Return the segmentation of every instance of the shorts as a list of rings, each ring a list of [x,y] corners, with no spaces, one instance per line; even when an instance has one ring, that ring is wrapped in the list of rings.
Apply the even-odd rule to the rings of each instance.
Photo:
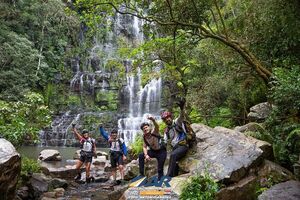
[[[121,152],[117,151],[111,151],[110,154],[111,167],[114,168],[115,168],[119,165],[123,165],[123,154]]]
[[[79,160],[84,163],[86,162],[87,163],[92,162],[93,152],[90,152],[80,151],[80,156]]]

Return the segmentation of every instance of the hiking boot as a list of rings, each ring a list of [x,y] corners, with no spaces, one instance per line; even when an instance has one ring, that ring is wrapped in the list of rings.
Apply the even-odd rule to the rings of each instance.
[[[74,180],[77,181],[79,181],[81,178],[81,174],[80,173],[76,176],[75,176]]]
[[[90,177],[86,177],[86,183],[88,183],[95,182],[95,178],[91,176]]]

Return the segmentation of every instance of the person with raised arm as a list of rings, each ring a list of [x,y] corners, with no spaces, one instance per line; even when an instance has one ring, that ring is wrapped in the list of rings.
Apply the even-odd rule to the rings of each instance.
[[[179,116],[175,119],[173,117],[172,113],[168,111],[165,111],[161,113],[161,118],[163,121],[167,126],[167,127],[164,132],[164,135],[165,141],[169,141],[171,145],[172,149],[170,155],[169,165],[168,169],[167,176],[173,177],[178,175],[178,167],[179,169],[177,162],[187,154],[189,148],[187,134],[187,128],[185,124],[185,120],[184,109],[185,101],[180,101],[178,104],[180,108],[180,112]]]
[[[88,183],[94,178],[90,176],[90,170],[93,156],[96,157],[96,148],[95,139],[91,138],[88,131],[83,129],[82,134],[79,133],[75,126],[76,126],[76,124],[72,124],[72,126],[73,132],[79,141],[80,143],[80,149],[81,149],[80,153],[80,157],[76,165],[76,169],[78,172],[77,176],[73,179],[75,179],[75,181],[79,181],[81,178],[81,173],[80,169],[83,164],[84,162],[86,166],[86,182]]]
[[[118,133],[115,129],[111,131],[110,135],[106,132],[101,124],[100,123],[99,128],[100,134],[107,140],[110,146],[110,159],[112,170],[112,175],[115,182],[116,180],[116,178],[117,166],[119,169],[121,177],[121,181],[125,180],[124,179],[124,161],[126,160],[127,152],[127,148],[123,139],[118,137]]]
[[[160,180],[163,176],[164,175],[163,170],[164,165],[167,155],[167,153],[165,145],[163,139],[164,138],[160,136],[159,131],[159,126],[156,121],[154,117],[150,116],[147,118],[153,123],[154,127],[154,129],[152,130],[149,123],[147,122],[142,123],[140,127],[143,132],[143,152],[139,154],[139,167],[140,175],[144,177],[144,163],[148,161],[152,158],[156,158],[158,162],[157,163],[158,180]]]

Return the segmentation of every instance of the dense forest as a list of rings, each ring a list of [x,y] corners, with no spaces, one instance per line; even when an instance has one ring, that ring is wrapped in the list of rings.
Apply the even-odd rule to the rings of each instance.
[[[143,27],[144,41],[138,45],[129,44],[121,38],[116,41],[119,46],[117,57],[105,63],[108,69],[119,71],[120,83],[124,78],[123,60],[128,59],[133,60],[134,69],[141,68],[143,85],[158,75],[164,80],[163,97],[163,106],[177,112],[176,102],[185,100],[190,122],[203,123],[212,127],[222,126],[231,128],[248,123],[247,115],[251,106],[266,101],[275,106],[272,113],[257,131],[247,134],[272,143],[277,163],[290,168],[298,160],[300,148],[300,3],[296,0],[204,0],[152,1],[138,0],[134,1],[120,0],[78,0],[74,1],[48,0],[1,0],[0,9],[0,135],[19,146],[26,137],[37,141],[39,130],[49,125],[53,114],[66,110],[71,104],[83,105],[92,109],[102,111],[103,107],[96,104],[88,105],[75,95],[69,94],[68,90],[73,73],[71,63],[73,59],[79,58],[81,66],[85,65],[87,53],[91,50],[95,36],[104,38],[110,29],[109,18],[118,14],[138,17],[144,21]],[[156,60],[162,61],[163,65],[161,71],[154,70]],[[117,105],[105,108],[105,110],[115,110]],[[115,102],[117,97],[108,97]]]

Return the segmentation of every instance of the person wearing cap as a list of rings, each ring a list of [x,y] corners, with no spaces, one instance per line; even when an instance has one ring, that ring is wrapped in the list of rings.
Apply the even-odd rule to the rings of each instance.
[[[95,139],[94,139],[89,136],[89,132],[87,130],[83,130],[81,135],[75,127],[75,124],[72,124],[74,135],[79,139],[81,151],[80,152],[80,157],[76,165],[76,169],[78,173],[76,177],[75,178],[74,177],[75,181],[79,181],[81,178],[81,174],[80,169],[83,164],[84,162],[86,166],[86,182],[89,183],[93,177],[90,176],[90,170],[93,156],[96,157],[96,150]]]
[[[184,120],[184,103],[182,102],[181,101],[179,105],[180,109],[180,114],[174,121],[172,113],[168,111],[165,111],[161,113],[161,118],[163,121],[167,126],[167,127],[164,132],[164,137],[165,141],[169,141],[171,145],[172,149],[171,154],[170,152],[170,157],[168,169],[167,176],[173,177],[178,175],[178,167],[179,169],[177,162],[187,154],[188,150],[188,148],[186,136],[183,126]]]
[[[140,175],[144,177],[144,163],[148,161],[152,158],[156,158],[158,162],[157,163],[158,180],[160,180],[164,173],[163,174],[163,169],[165,161],[167,156],[167,152],[162,138],[159,133],[159,126],[155,120],[154,117],[150,116],[147,118],[153,123],[154,127],[154,129],[152,130],[149,123],[147,122],[142,123],[140,127],[143,132],[143,152],[139,154],[139,167]]]
[[[109,142],[110,148],[110,159],[112,170],[112,175],[115,182],[116,180],[116,174],[117,168],[118,166],[120,173],[122,182],[124,179],[124,162],[126,159],[127,153],[127,149],[124,141],[122,138],[118,138],[118,133],[116,129],[112,130],[110,136],[109,136],[102,126],[103,125],[99,125],[99,130],[101,135]]]

